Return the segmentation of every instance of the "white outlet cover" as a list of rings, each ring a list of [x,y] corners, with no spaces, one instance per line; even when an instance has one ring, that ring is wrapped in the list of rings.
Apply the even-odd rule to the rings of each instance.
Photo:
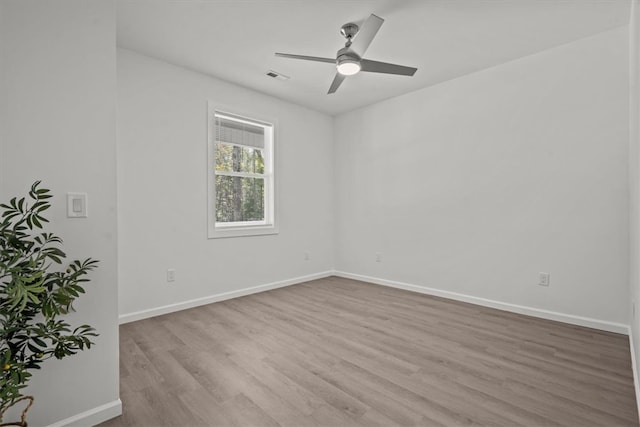
[[[549,286],[550,280],[550,273],[542,272],[540,272],[539,275],[539,283],[537,283],[541,286]]]

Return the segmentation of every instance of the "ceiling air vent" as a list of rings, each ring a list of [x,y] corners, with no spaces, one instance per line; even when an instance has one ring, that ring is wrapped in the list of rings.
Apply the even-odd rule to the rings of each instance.
[[[290,79],[290,77],[277,72],[272,70],[269,70],[266,74],[267,76],[280,80],[284,81]]]

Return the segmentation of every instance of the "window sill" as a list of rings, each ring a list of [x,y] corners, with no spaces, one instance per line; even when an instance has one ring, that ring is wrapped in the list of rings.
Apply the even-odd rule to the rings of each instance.
[[[222,238],[243,237],[278,234],[279,230],[275,225],[268,225],[248,226],[222,226],[214,227],[214,229],[209,231],[208,239]]]

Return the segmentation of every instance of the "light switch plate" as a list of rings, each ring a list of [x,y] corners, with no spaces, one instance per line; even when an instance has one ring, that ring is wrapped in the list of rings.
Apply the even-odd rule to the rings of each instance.
[[[87,202],[87,193],[67,193],[67,218],[84,218],[88,217]]]

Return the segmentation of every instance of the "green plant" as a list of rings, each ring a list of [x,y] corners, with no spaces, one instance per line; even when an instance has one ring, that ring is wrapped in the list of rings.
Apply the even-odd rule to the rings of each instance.
[[[97,266],[98,261],[90,258],[83,261],[74,260],[65,267],[61,266],[66,256],[60,248],[63,240],[51,233],[40,231],[48,220],[43,216],[45,211],[50,208],[50,190],[39,188],[40,180],[32,185],[27,198],[12,198],[8,204],[0,204],[2,211],[0,226],[0,421],[5,411],[16,402],[25,398],[21,393],[32,375],[30,371],[39,369],[45,360],[54,357],[60,360],[92,346],[91,338],[98,335],[90,325],[83,325],[74,329],[61,317],[73,311],[73,301],[85,292],[82,283],[88,281],[86,275]]]

